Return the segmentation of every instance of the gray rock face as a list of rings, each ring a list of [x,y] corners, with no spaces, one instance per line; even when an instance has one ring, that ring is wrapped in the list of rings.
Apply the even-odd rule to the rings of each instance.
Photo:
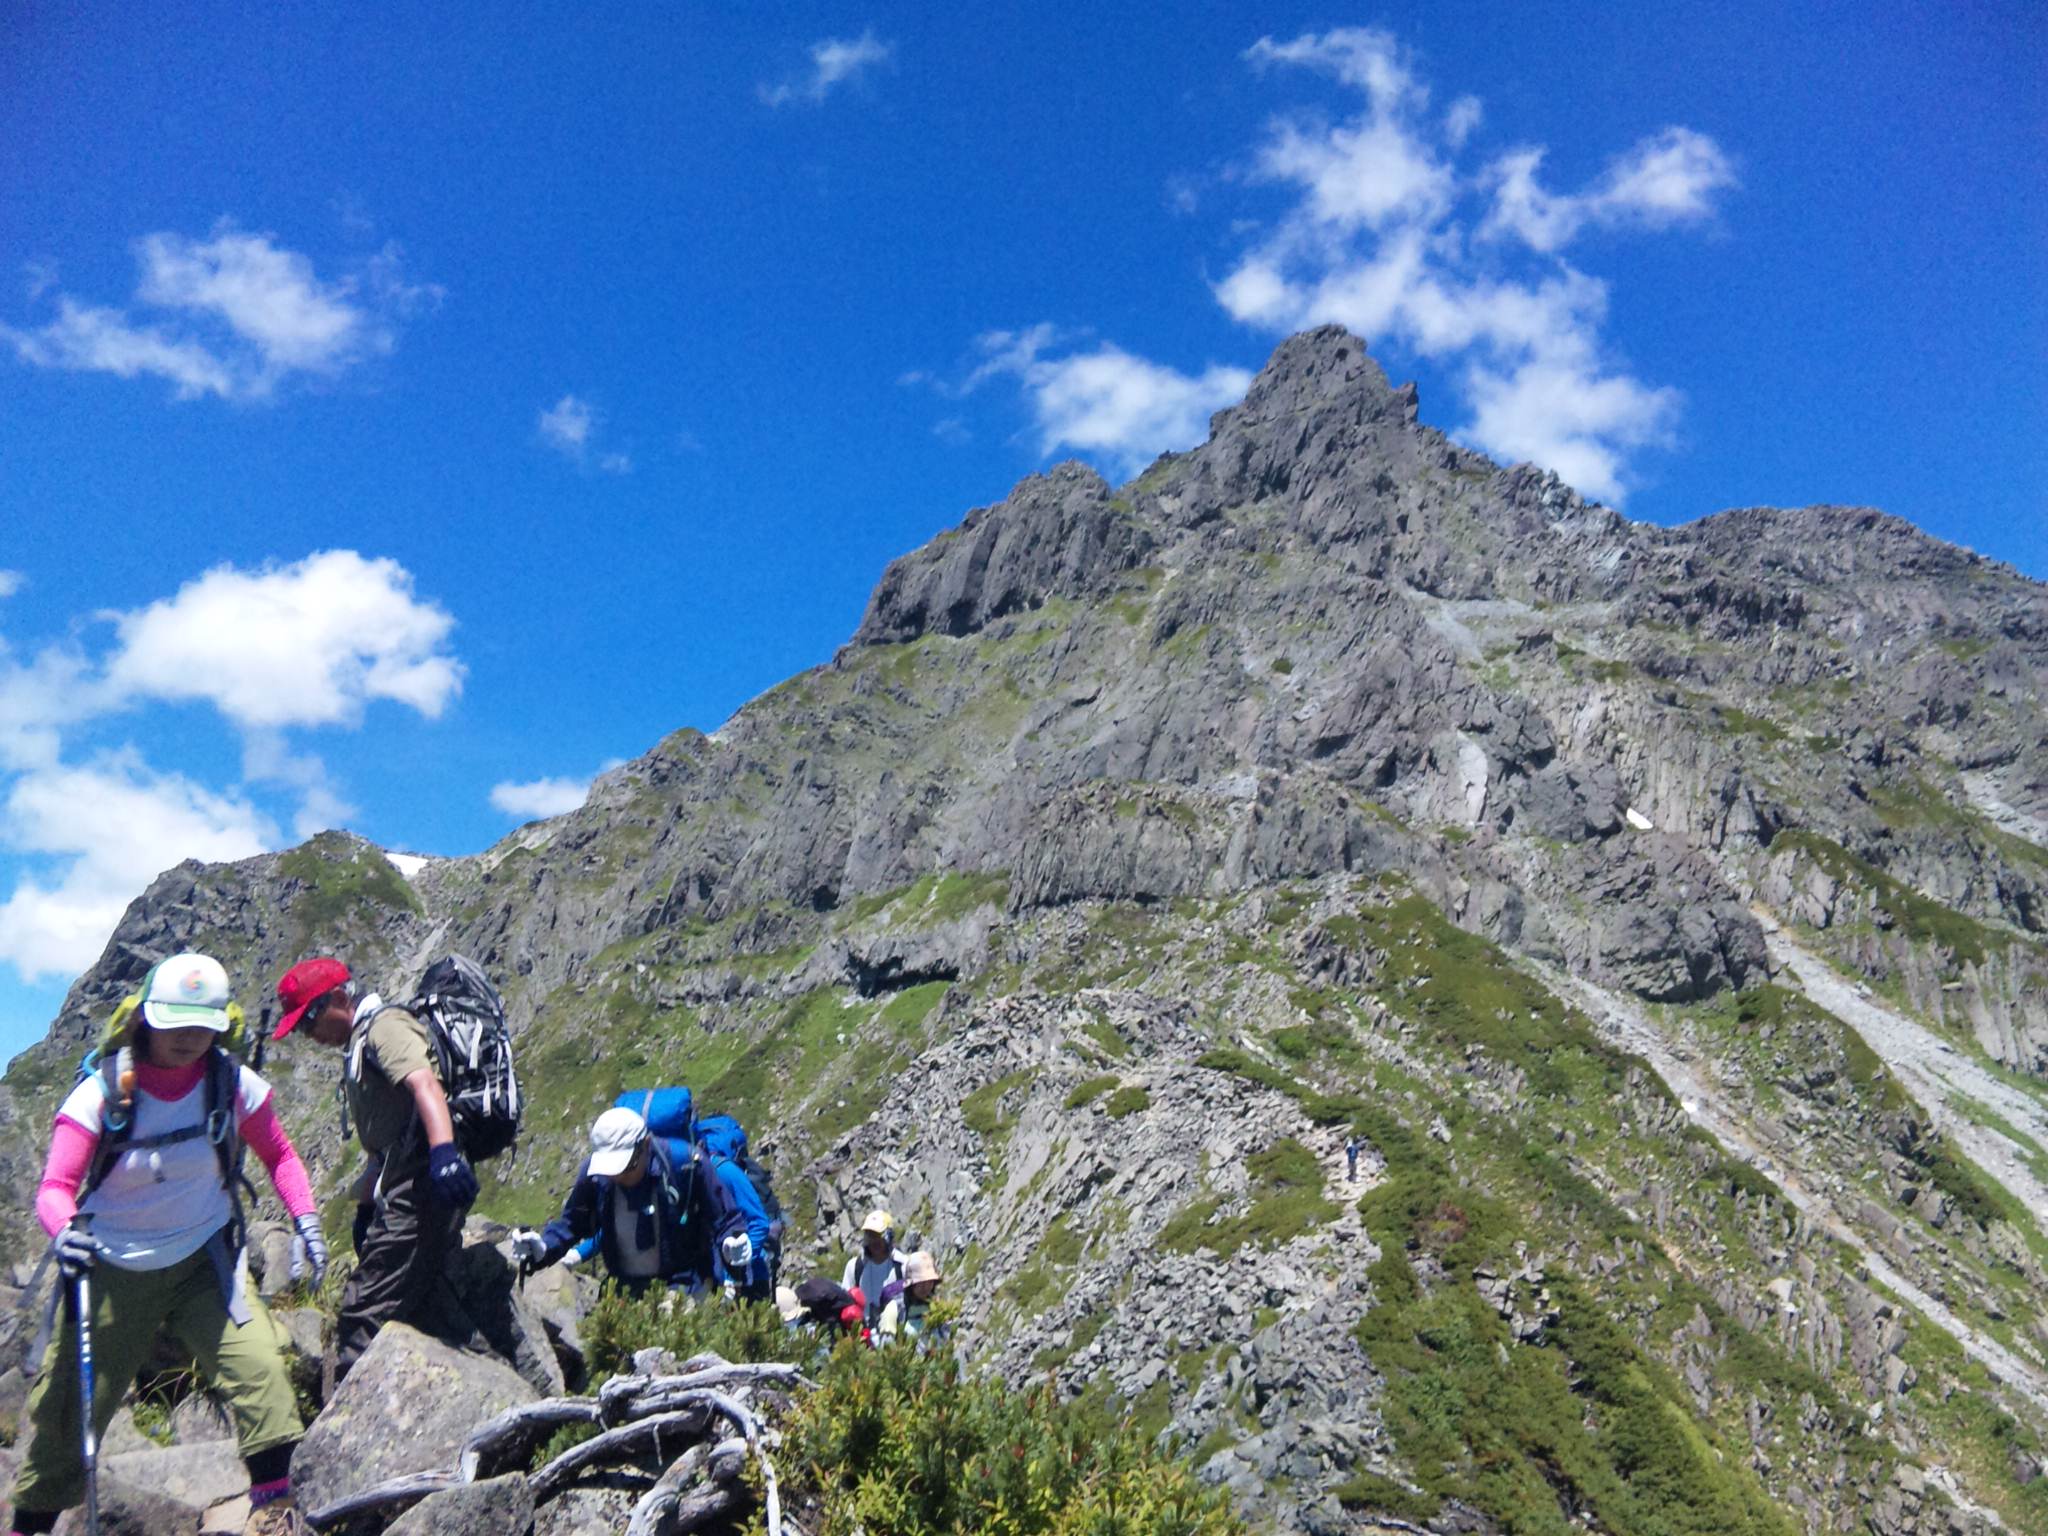
[[[1144,563],[1153,546],[1152,534],[1132,515],[1129,503],[1115,503],[1105,482],[1092,470],[1071,461],[1023,482],[1002,505],[972,513],[957,530],[918,554],[893,563],[881,580],[855,638],[855,644],[912,640],[926,633],[960,636],[1055,597],[1082,597],[1112,590],[1117,576]]]
[[[106,1455],[100,1463],[107,1475],[159,1493],[200,1510],[248,1490],[247,1470],[232,1439]]]
[[[387,1528],[387,1536],[525,1536],[533,1527],[535,1507],[524,1476],[516,1474],[449,1489],[427,1497]]]
[[[652,1479],[611,1478],[606,1485],[585,1484],[570,1488],[540,1507],[534,1516],[533,1536],[613,1536],[625,1530],[630,1517]]]
[[[452,1465],[457,1449],[475,1426],[506,1408],[535,1399],[536,1394],[509,1367],[480,1356],[458,1352],[403,1325],[393,1323],[380,1332],[304,1436],[292,1460],[294,1489],[303,1507],[314,1511],[352,1493],[405,1473]]]
[[[200,1529],[204,1508],[147,1483],[135,1481],[108,1468],[100,1482],[99,1529],[101,1536],[196,1536]],[[55,1528],[57,1536],[85,1536],[86,1528],[82,1509],[74,1509],[61,1516]]]

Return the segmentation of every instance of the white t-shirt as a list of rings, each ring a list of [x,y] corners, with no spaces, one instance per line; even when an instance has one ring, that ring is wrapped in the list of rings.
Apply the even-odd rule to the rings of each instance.
[[[91,1234],[104,1246],[106,1261],[130,1270],[166,1269],[194,1253],[230,1218],[231,1208],[216,1149],[203,1133],[169,1145],[129,1147],[116,1160],[80,1208],[92,1216]],[[137,1087],[132,1104],[134,1142],[189,1127],[203,1126],[208,1108],[205,1075],[181,1098],[166,1103]],[[97,1136],[102,1130],[107,1092],[96,1074],[75,1087],[58,1112]],[[269,1085],[249,1068],[240,1066],[235,1109],[238,1126],[262,1107],[272,1093]]]

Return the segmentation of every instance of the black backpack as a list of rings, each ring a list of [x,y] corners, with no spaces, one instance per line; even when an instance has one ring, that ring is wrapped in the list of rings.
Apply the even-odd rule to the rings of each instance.
[[[479,967],[462,955],[450,955],[429,967],[411,1010],[427,1024],[458,1141],[471,1161],[492,1158],[515,1144],[523,1106],[504,1009],[498,992]]]
[[[805,1279],[795,1287],[795,1296],[812,1321],[821,1324],[836,1324],[845,1308],[854,1304],[854,1298],[846,1289],[823,1276]]]
[[[524,1102],[517,1078],[510,1038],[499,993],[477,965],[463,955],[449,955],[428,968],[416,997],[403,1007],[425,1024],[459,1147],[471,1161],[487,1160],[510,1148],[516,1139]],[[370,1019],[359,1024],[350,1048],[349,1074],[360,1081],[362,1052]]]

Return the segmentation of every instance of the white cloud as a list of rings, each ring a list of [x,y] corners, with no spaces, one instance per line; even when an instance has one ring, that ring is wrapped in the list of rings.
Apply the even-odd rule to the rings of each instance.
[[[1194,377],[1136,356],[1108,343],[1054,357],[1046,349],[1063,344],[1054,326],[1042,324],[1023,331],[993,331],[978,339],[985,358],[963,385],[963,393],[1001,374],[1019,379],[1037,424],[1040,451],[1048,455],[1062,446],[1101,455],[1122,472],[1140,468],[1162,451],[1187,447],[1204,439],[1209,415],[1241,398],[1253,376],[1243,369],[1213,365]]]
[[[462,686],[463,666],[444,648],[455,623],[443,608],[415,597],[412,576],[394,561],[340,550],[318,553],[292,565],[245,571],[224,564],[187,583],[175,596],[115,617],[121,646],[107,668],[107,685],[119,696],[211,702],[236,724],[252,728],[353,724],[371,699],[394,700],[435,718]]]
[[[0,909],[0,957],[30,982],[73,974],[94,963],[126,906],[154,876],[188,858],[216,861],[243,858],[277,845],[278,831],[261,812],[237,796],[216,794],[180,775],[153,773],[132,751],[107,755],[83,766],[45,768],[19,777],[0,811],[0,835],[14,849],[56,858],[64,865],[53,880],[24,877]]]
[[[105,692],[91,675],[84,658],[72,650],[48,648],[26,664],[15,660],[4,641],[0,639],[0,774],[54,763],[60,754],[63,729],[95,713]]]
[[[345,827],[358,812],[333,783],[324,761],[315,754],[293,750],[282,731],[267,729],[247,729],[243,745],[243,779],[249,784],[279,784],[297,793],[300,802],[293,819],[293,834],[301,841],[325,830]]]
[[[1233,318],[1268,331],[1288,331],[1334,320],[1381,346],[1391,343],[1460,367],[1471,416],[1460,434],[1491,453],[1544,463],[1593,496],[1619,501],[1627,487],[1629,452],[1668,439],[1680,404],[1676,393],[1632,377],[1601,345],[1608,286],[1564,261],[1559,253],[1588,228],[1665,229],[1710,218],[1718,194],[1736,184],[1732,164],[1711,138],[1676,126],[1638,142],[1585,191],[1560,195],[1541,186],[1541,147],[1513,149],[1474,172],[1461,172],[1457,160],[1485,119],[1479,99],[1461,95],[1439,119],[1429,116],[1430,90],[1389,33],[1350,27],[1281,43],[1262,38],[1245,55],[1258,68],[1306,67],[1332,76],[1361,94],[1361,109],[1341,123],[1285,117],[1272,124],[1248,164],[1251,178],[1292,189],[1295,201],[1276,221],[1258,226],[1242,257],[1213,289]]]
[[[1306,34],[1282,45],[1264,37],[1247,50],[1245,57],[1257,65],[1284,64],[1314,68],[1364,92],[1375,115],[1389,116],[1427,106],[1428,90],[1417,82],[1393,35],[1381,28],[1338,28],[1322,35]]]
[[[9,342],[20,360],[34,366],[69,371],[106,372],[125,379],[146,375],[162,378],[174,384],[176,398],[187,399],[209,394],[230,399],[242,389],[229,365],[197,341],[175,339],[158,328],[137,325],[121,311],[82,304],[60,295],[57,318],[34,332],[0,325],[0,338]]]
[[[1735,182],[1731,163],[1711,140],[1688,129],[1672,128],[1640,143],[1613,164],[1597,185],[1582,194],[1551,194],[1536,181],[1545,151],[1539,148],[1522,148],[1498,158],[1488,174],[1495,187],[1493,206],[1479,230],[1481,238],[1516,237],[1540,253],[1560,250],[1588,226],[1663,228],[1707,218],[1713,212],[1712,195]]]
[[[822,101],[835,86],[857,79],[868,70],[887,61],[893,56],[894,44],[877,39],[870,28],[854,39],[826,38],[810,46],[811,70],[807,78],[789,80],[774,86],[759,86],[758,95],[767,106],[778,107],[795,100]]]
[[[22,572],[0,568],[0,600],[4,600],[13,596],[20,591],[26,582],[26,577]]]
[[[163,378],[180,398],[262,399],[296,376],[331,377],[394,346],[394,321],[441,297],[439,287],[405,281],[399,248],[389,244],[358,271],[327,282],[317,276],[310,258],[280,246],[273,235],[245,232],[223,219],[205,240],[168,232],[149,233],[135,243],[138,277],[133,310],[90,304],[58,292],[55,318],[31,330],[0,324],[0,336],[23,362],[37,367]]]
[[[489,803],[501,813],[523,819],[541,819],[565,814],[582,806],[588,796],[591,780],[562,777],[545,777],[525,782],[503,781],[489,791]]]
[[[1542,464],[1578,487],[1619,487],[1623,482],[1622,450],[1668,441],[1680,403],[1677,393],[1669,388],[1651,388],[1628,376],[1602,372],[1592,364],[1578,365],[1563,357],[1528,361],[1504,373],[1477,364],[1467,372],[1467,390],[1475,407],[1471,435],[1505,458]]]
[[[573,394],[566,394],[554,406],[540,411],[538,419],[538,428],[543,440],[552,446],[572,456],[578,455],[585,449],[594,426],[594,413],[588,403]]]
[[[570,392],[564,395],[554,406],[541,410],[536,424],[543,442],[580,465],[594,462],[596,468],[605,474],[622,475],[632,472],[632,458],[623,451],[607,450],[593,456],[599,424],[598,413],[588,401]]]
[[[1447,111],[1444,124],[1444,137],[1451,150],[1460,149],[1483,120],[1483,105],[1477,97],[1466,95],[1458,98]]]
[[[254,348],[268,370],[280,375],[295,369],[329,374],[367,350],[386,344],[365,312],[349,301],[346,288],[319,282],[306,256],[276,247],[268,237],[219,228],[210,241],[196,242],[168,232],[145,236],[137,245],[142,274],[135,297],[143,303],[217,319]]]
[[[393,561],[331,550],[287,566],[245,571],[224,565],[190,580],[172,596],[132,611],[97,615],[101,623],[24,660],[0,639],[0,854],[17,865],[12,892],[0,906],[0,963],[11,964],[29,981],[70,974],[94,962],[124,908],[157,874],[185,859],[235,860],[279,845],[283,834],[251,790],[283,790],[295,839],[347,822],[355,813],[320,757],[290,740],[293,728],[357,725],[370,701],[390,700],[435,717],[459,690],[464,669],[447,647],[454,620],[437,605],[416,596],[411,576]],[[242,736],[241,784],[223,790],[147,761],[134,745],[67,761],[66,742],[79,728],[150,706],[197,701],[211,704]],[[181,725],[147,736],[154,756],[215,734]],[[111,634],[103,656],[87,647],[86,636]],[[19,574],[0,571],[0,588],[19,588]]]

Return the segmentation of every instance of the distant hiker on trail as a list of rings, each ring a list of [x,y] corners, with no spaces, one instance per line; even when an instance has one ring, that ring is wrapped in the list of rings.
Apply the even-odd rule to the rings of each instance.
[[[941,1282],[941,1275],[933,1255],[924,1249],[906,1255],[900,1291],[886,1299],[876,1331],[881,1342],[909,1341],[927,1349],[940,1341],[944,1333],[943,1326],[935,1328],[928,1321],[929,1310]]]
[[[1347,1161],[1347,1179],[1355,1182],[1358,1157],[1363,1144],[1362,1138],[1354,1137],[1346,1143],[1345,1150]]]
[[[589,1132],[591,1149],[558,1215],[542,1232],[520,1231],[513,1238],[514,1257],[536,1269],[556,1262],[593,1236],[611,1274],[636,1292],[658,1283],[699,1292],[712,1277],[711,1239],[713,1228],[703,1200],[701,1169],[680,1159],[670,1139],[650,1133],[648,1123],[632,1110],[616,1106],[601,1113]]]
[[[387,1004],[375,993],[360,994],[343,962],[322,956],[296,964],[277,984],[285,1011],[273,1037],[281,1039],[299,1028],[321,1045],[347,1051],[343,1082],[346,1114],[371,1162],[358,1185],[354,1229],[358,1264],[344,1291],[336,1323],[336,1377],[344,1377],[386,1322],[403,1321],[461,1335],[477,1331],[447,1282],[448,1271],[462,1244],[463,1216],[479,1191],[475,1173],[459,1145],[428,1025],[407,1008]],[[421,1321],[433,1309],[444,1313],[441,1330]]]
[[[902,1280],[905,1258],[893,1244],[894,1217],[885,1209],[877,1208],[868,1212],[861,1229],[862,1247],[847,1261],[841,1283],[849,1292],[857,1288],[864,1294],[865,1321],[871,1326],[879,1321],[885,1288]]]
[[[306,1170],[277,1118],[269,1085],[224,1049],[240,1032],[241,1018],[218,960],[185,952],[160,962],[116,1012],[100,1047],[58,1112],[36,1206],[71,1305],[26,1405],[33,1436],[15,1488],[14,1532],[27,1536],[52,1531],[62,1510],[87,1498],[86,1442],[80,1412],[81,1380],[89,1371],[93,1441],[104,1431],[162,1334],[173,1339],[227,1403],[250,1480],[250,1536],[294,1536],[307,1530],[290,1495],[289,1463],[303,1429],[284,1359],[285,1341],[249,1285],[238,1189],[241,1146],[254,1149],[302,1238],[314,1286],[326,1270],[327,1252]],[[79,1348],[76,1301],[86,1300],[90,1353]]]

